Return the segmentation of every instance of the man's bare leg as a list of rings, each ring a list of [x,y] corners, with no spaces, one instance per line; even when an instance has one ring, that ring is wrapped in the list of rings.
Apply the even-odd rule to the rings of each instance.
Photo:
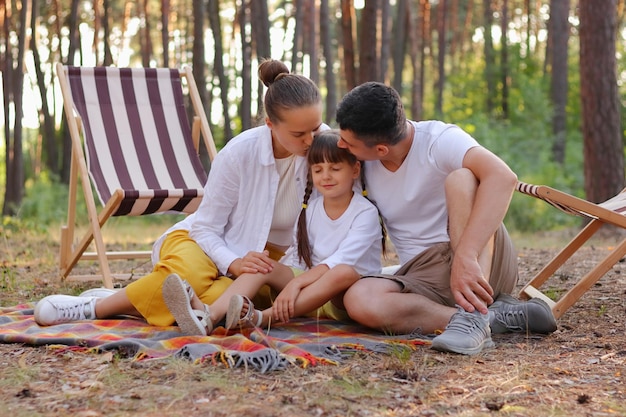
[[[446,198],[448,214],[450,243],[452,251],[454,252],[465,229],[469,219],[476,194],[478,183],[472,172],[466,169],[460,169],[451,173],[448,177],[445,184]],[[493,248],[494,238],[492,237],[485,248],[480,252],[478,260],[486,280],[489,281],[489,277],[493,255]]]
[[[397,334],[406,334],[418,329],[425,335],[445,328],[456,309],[436,303],[419,294],[402,293],[400,284],[392,280],[381,278],[363,278],[348,289],[344,297],[344,304],[351,318],[363,325],[386,332]]]

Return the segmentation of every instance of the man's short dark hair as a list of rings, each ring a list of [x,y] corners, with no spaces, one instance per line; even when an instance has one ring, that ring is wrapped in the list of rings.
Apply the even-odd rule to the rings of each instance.
[[[372,147],[378,144],[396,145],[406,133],[406,117],[400,96],[395,89],[378,82],[367,82],[354,88],[343,97],[337,107],[336,120],[340,129],[351,131],[368,146]]]

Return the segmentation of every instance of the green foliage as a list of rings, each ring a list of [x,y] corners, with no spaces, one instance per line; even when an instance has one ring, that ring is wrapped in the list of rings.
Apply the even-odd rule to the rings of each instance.
[[[26,193],[21,206],[18,212],[18,217],[26,221],[31,221],[40,227],[44,227],[47,225],[58,223],[66,217],[68,196],[68,186],[52,180],[46,173],[42,173],[37,180],[28,180],[26,186]]]
[[[30,228],[44,230],[51,225],[57,225],[66,222],[69,191],[67,184],[62,184],[52,179],[44,173],[35,181],[28,181],[26,187],[26,193],[16,219],[12,220],[21,225],[27,224]],[[174,214],[157,215],[136,217],[112,217],[106,224],[123,229],[128,228],[132,222],[132,228],[139,228],[149,225],[161,225],[164,230],[172,224],[181,219],[184,215]],[[77,197],[77,225],[86,225],[88,221],[86,204],[79,189]],[[101,206],[97,201],[97,209],[100,210]]]
[[[483,74],[484,70],[481,60],[465,61],[466,70],[449,77],[444,120],[457,124],[473,136],[484,146],[502,158],[516,173],[521,181],[537,184],[544,184],[584,198],[583,162],[582,141],[578,116],[571,114],[568,123],[566,159],[563,165],[554,162],[552,156],[553,135],[552,130],[552,110],[550,101],[548,80],[541,76],[541,66],[517,63],[512,65],[511,79],[516,80],[509,85],[508,119],[501,118],[501,110],[495,110],[495,116],[485,113],[486,93]],[[580,219],[563,213],[539,199],[515,193],[505,222],[510,230],[525,232],[560,229],[580,225]],[[577,87],[570,89],[570,101],[568,111],[581,114]],[[578,76],[577,71],[571,71],[573,79]]]

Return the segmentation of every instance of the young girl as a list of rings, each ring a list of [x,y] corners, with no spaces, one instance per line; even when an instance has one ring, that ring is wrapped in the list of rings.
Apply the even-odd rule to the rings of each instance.
[[[303,76],[290,73],[287,67],[280,61],[266,60],[259,65],[259,77],[267,87],[264,99],[266,117],[264,125],[246,131],[231,140],[218,154],[211,167],[202,203],[195,213],[170,228],[153,246],[153,271],[122,289],[104,298],[97,298],[92,291],[86,296],[51,295],[38,302],[35,309],[35,320],[41,325],[51,325],[78,320],[105,318],[118,315],[131,315],[142,318],[152,325],[165,326],[174,324],[175,319],[164,301],[162,287],[165,280],[172,273],[184,278],[201,300],[191,329],[185,327],[189,322],[178,323],[184,333],[205,334],[213,329],[202,323],[209,323],[207,313],[203,306],[214,302],[238,275],[249,273],[269,273],[275,263],[293,243],[293,234],[305,188],[308,169],[305,156],[316,132],[325,127],[322,122],[322,97],[315,83]]]
[[[298,269],[287,266],[290,262],[272,262],[272,270],[268,273],[254,273],[241,275],[208,310],[212,323],[217,323],[226,315],[226,328],[247,324],[265,327],[272,321],[287,322],[290,318],[305,315],[315,315],[340,320],[348,319],[342,300],[345,291],[364,274],[381,271],[381,256],[384,237],[377,208],[359,193],[354,192],[354,181],[360,177],[360,164],[352,154],[336,145],[340,137],[336,131],[327,131],[317,134],[309,149],[307,157],[310,167],[308,183],[297,228],[298,255],[291,257],[291,264],[298,265]],[[202,308],[192,294],[191,304],[182,296],[184,284],[178,276],[170,275],[164,285],[164,296],[178,322],[193,320],[195,315],[190,313],[195,308]],[[272,307],[261,311],[255,309],[251,299],[265,283],[279,293]],[[320,196],[308,202],[314,185]],[[181,297],[173,297],[178,292]]]

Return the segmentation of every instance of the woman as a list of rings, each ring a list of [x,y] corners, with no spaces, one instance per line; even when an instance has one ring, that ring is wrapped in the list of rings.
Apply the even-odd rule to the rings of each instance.
[[[293,231],[306,185],[307,167],[305,156],[315,133],[325,127],[322,123],[322,99],[318,88],[312,81],[303,76],[291,74],[282,61],[266,60],[259,67],[259,77],[267,87],[264,103],[266,114],[265,125],[248,130],[233,138],[218,154],[213,163],[205,188],[205,194],[198,211],[170,228],[153,246],[154,271],[105,298],[50,295],[36,304],[35,319],[42,326],[78,320],[105,318],[118,315],[129,315],[143,318],[150,324],[161,326],[171,325],[176,321],[163,301],[162,290],[163,281],[171,274],[177,274],[188,282],[204,304],[211,304],[221,295],[236,277],[243,273],[269,273],[272,268],[271,259],[279,260],[293,241]],[[196,311],[201,322],[206,323],[207,311]]]

